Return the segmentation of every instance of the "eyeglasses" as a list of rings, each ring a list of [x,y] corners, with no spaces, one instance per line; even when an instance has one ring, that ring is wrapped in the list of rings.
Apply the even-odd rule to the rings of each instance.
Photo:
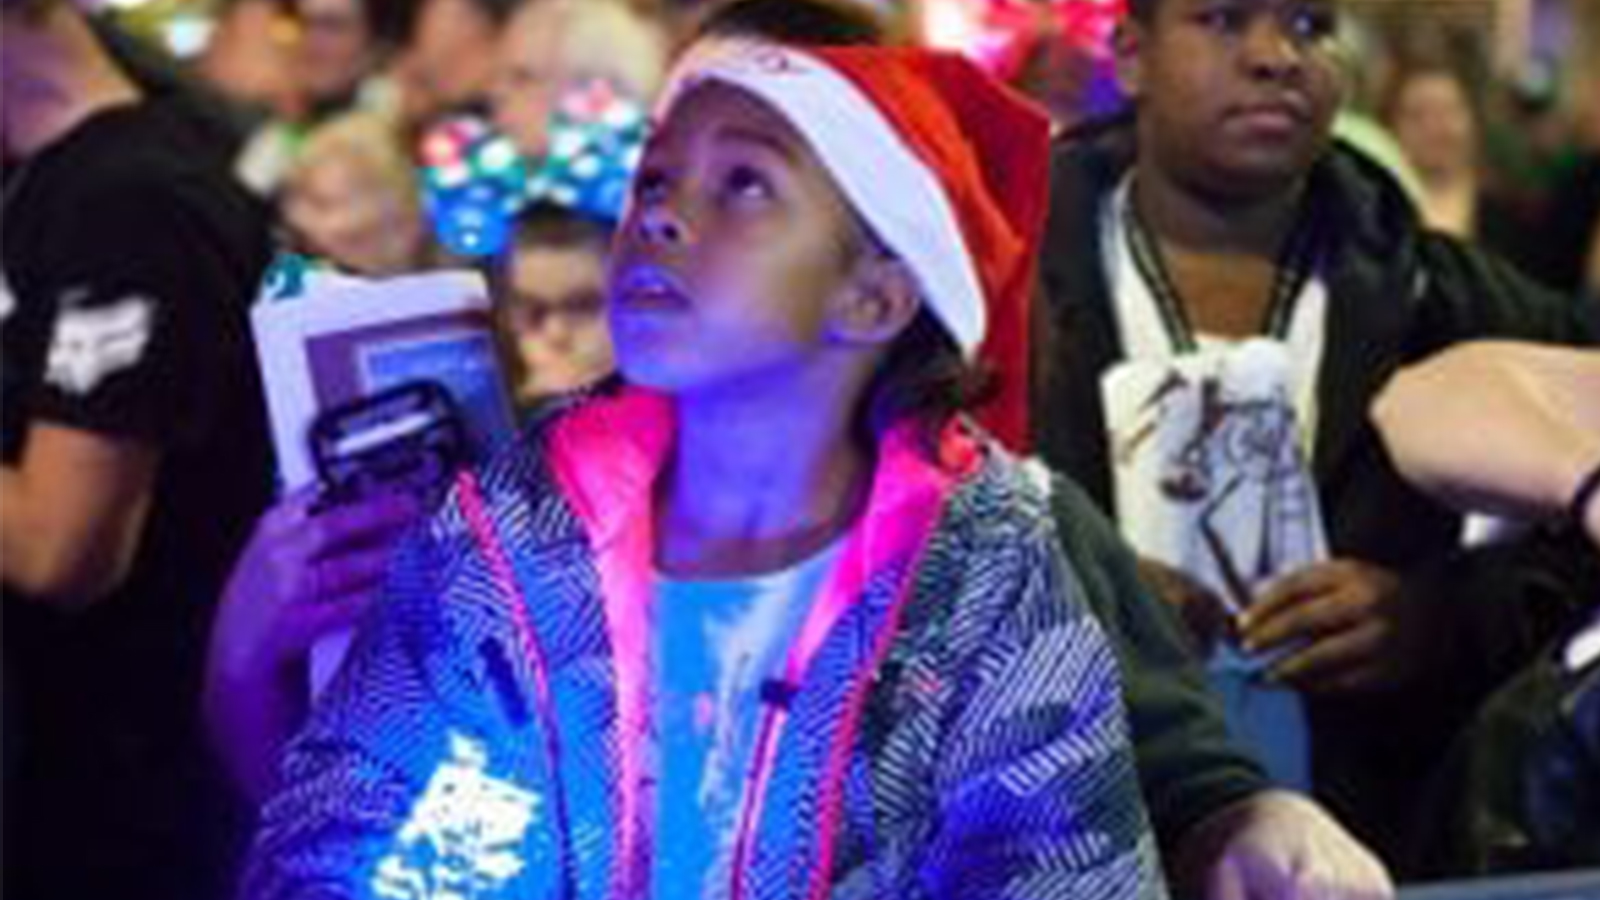
[[[537,331],[559,316],[570,324],[576,324],[599,316],[603,310],[605,300],[598,294],[585,293],[550,302],[524,295],[513,297],[509,317],[517,330]]]

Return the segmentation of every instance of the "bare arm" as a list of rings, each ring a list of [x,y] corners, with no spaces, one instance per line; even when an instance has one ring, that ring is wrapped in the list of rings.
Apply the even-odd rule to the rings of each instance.
[[[1600,350],[1581,350],[1504,342],[1481,342],[1456,347],[1397,374],[1375,402],[1372,414],[1401,472],[1416,484],[1457,504],[1498,512],[1547,514],[1563,510],[1583,477],[1600,464]],[[1600,538],[1600,504],[1591,505],[1587,527],[1597,542]]]
[[[160,452],[152,446],[64,426],[37,424],[30,427],[20,465],[0,468],[0,578],[35,599],[65,609],[81,609],[108,594],[128,575],[151,504]]]

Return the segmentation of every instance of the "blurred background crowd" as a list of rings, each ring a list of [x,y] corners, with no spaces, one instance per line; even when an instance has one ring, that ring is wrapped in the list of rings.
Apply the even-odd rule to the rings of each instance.
[[[524,411],[600,381],[614,368],[605,316],[604,261],[655,91],[715,0],[109,0],[89,17],[97,39],[146,98],[180,97],[185,151],[226,173],[233,218],[264,230],[262,246],[304,254],[341,271],[375,278],[466,265],[487,274],[510,392]],[[1337,6],[1344,102],[1334,131],[1389,171],[1427,226],[1486,249],[1600,322],[1600,0],[1346,0]],[[1125,8],[1114,0],[861,0],[888,24],[893,39],[959,50],[1046,106],[1061,132],[1122,109],[1110,37]],[[6,683],[7,753],[7,804],[52,804],[12,788],[31,736],[46,744],[50,725],[30,730],[28,701],[15,701],[67,663],[42,657],[63,626],[20,613],[7,595]],[[256,518],[272,501],[269,476],[249,482],[241,466],[215,485],[159,483],[155,496],[209,502],[242,491],[215,550],[190,543],[172,559],[215,600]],[[24,152],[6,158],[6,278],[13,282],[45,203],[22,190],[45,177]],[[99,641],[171,628],[187,634],[186,651],[202,656],[210,613],[175,624],[134,610],[82,644],[107,671],[132,671],[146,657],[108,655]],[[53,414],[69,424],[187,435],[186,400],[138,419],[107,408]],[[79,209],[74,247],[117,247],[116,227],[139,229],[139,218]],[[238,638],[245,654],[268,654],[274,675],[338,619],[331,617],[269,647]],[[105,593],[35,575],[7,562],[7,589],[30,595]],[[327,541],[381,542],[413,514],[382,510]],[[272,761],[254,760],[227,773],[246,795],[267,792]],[[6,410],[6,464],[22,457],[23,409]],[[229,627],[282,634],[263,612],[234,610]],[[258,420],[231,433],[236,442],[254,441],[264,474],[267,439]],[[261,526],[291,532],[304,522],[281,512]],[[261,594],[281,590],[285,575],[260,575]],[[189,709],[162,728],[199,730]],[[4,77],[25,80],[22,57],[12,53]],[[370,588],[380,564],[340,588]],[[47,703],[84,705],[76,686]],[[253,279],[218,276],[250,298]],[[213,655],[210,691],[230,661]],[[8,334],[7,401],[17,357]],[[259,384],[232,396],[259,405]],[[266,260],[251,258],[238,269],[258,274]],[[175,770],[161,775],[193,782],[201,776]],[[216,419],[215,399],[194,406]],[[56,833],[43,828],[32,855]],[[298,562],[325,548],[307,545]],[[138,584],[108,590],[158,591]],[[18,898],[38,895],[19,882]],[[218,346],[240,343],[231,330]]]

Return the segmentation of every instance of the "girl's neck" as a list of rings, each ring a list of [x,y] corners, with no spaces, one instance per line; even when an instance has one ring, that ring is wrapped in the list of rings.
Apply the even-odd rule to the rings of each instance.
[[[851,433],[850,416],[833,406],[775,402],[754,392],[726,392],[711,396],[679,397],[676,447],[659,485],[656,506],[656,557],[659,570],[682,577],[723,577],[756,574],[783,569],[819,551],[845,533],[864,507],[871,478],[871,454]]]
[[[1475,230],[1478,192],[1475,174],[1469,170],[1432,173],[1422,175],[1424,196],[1420,198],[1424,220],[1428,226],[1458,237],[1470,238]]]

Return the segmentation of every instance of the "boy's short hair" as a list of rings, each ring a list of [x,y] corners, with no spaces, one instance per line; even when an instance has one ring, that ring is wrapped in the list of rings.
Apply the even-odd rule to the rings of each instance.
[[[609,224],[579,214],[565,207],[546,202],[536,202],[520,212],[514,223],[512,248],[539,247],[564,248],[598,244],[602,249],[608,246],[613,230]]]
[[[0,0],[0,10],[10,16],[15,16],[14,20],[32,24],[43,22],[52,11],[59,7],[69,5],[63,0]]]

